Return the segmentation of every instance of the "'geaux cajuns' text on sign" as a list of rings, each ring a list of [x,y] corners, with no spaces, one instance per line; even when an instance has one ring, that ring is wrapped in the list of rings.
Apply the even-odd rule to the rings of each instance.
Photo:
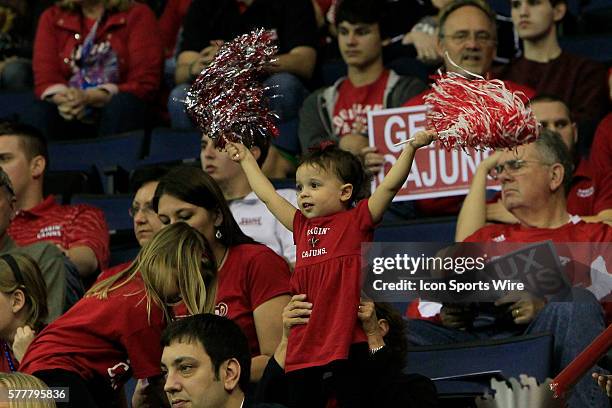
[[[490,152],[479,152],[469,148],[464,151],[453,150],[448,152],[434,142],[430,146],[419,149],[415,157],[408,179],[396,196],[394,201],[410,200],[467,194],[469,187],[477,166]],[[405,145],[397,146],[393,145],[409,138],[417,132],[425,129],[425,114],[427,109],[425,105],[374,111],[368,112],[368,129],[370,146],[375,146],[380,154],[384,155],[386,161],[383,170],[373,179],[374,189],[381,181],[384,176],[395,162]],[[499,189],[493,180],[488,180],[487,187],[494,189]]]

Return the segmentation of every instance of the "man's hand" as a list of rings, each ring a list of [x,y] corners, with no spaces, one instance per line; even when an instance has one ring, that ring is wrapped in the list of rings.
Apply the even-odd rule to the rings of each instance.
[[[158,377],[146,379],[138,379],[132,398],[132,408],[163,408],[170,407],[170,404],[166,395],[163,390],[165,380],[163,376],[158,376]]]
[[[307,324],[312,311],[312,303],[306,301],[306,294],[299,294],[293,296],[290,301],[285,307],[282,312],[283,324],[283,338],[288,338],[291,328],[296,325]]]
[[[430,34],[420,31],[412,31],[407,33],[402,40],[402,44],[407,45],[411,44],[414,46],[417,53],[417,59],[427,64],[431,64],[442,61],[441,60],[436,47],[437,41],[437,36],[434,34]]]
[[[199,54],[199,58],[191,64],[189,73],[193,77],[197,76],[207,67],[211,64],[214,59],[220,48],[224,43],[224,41],[219,39],[210,41],[210,45],[201,50]]]
[[[363,148],[360,153],[365,167],[367,171],[374,175],[378,174],[383,168],[385,161],[385,159],[383,155],[379,153],[377,148],[368,146]]]
[[[496,167],[499,163],[499,159],[501,155],[501,151],[495,151],[495,152],[484,159],[482,160],[478,166],[478,169],[486,172],[487,174]]]
[[[17,328],[12,347],[13,353],[15,357],[18,361],[21,361],[28,347],[33,340],[35,336],[34,332],[29,325]]]
[[[472,323],[474,319],[474,313],[469,304],[444,304],[440,312],[441,321],[443,326],[451,328],[463,330],[468,328]]]
[[[362,134],[356,133],[351,133],[343,136],[339,139],[339,143],[338,145],[340,149],[347,151],[359,157],[361,153],[364,148],[368,147],[368,138]]]
[[[361,298],[360,303],[358,309],[358,317],[367,336],[370,337],[379,334],[379,330],[378,319],[376,314],[374,302],[372,300]]]
[[[513,214],[509,212],[503,204],[501,199],[496,202],[488,204],[486,206],[486,220],[491,221],[509,224],[515,224],[519,222],[517,218]]]
[[[601,389],[606,393],[608,397],[612,397],[612,375],[605,375],[597,373],[592,373],[592,377],[598,384]]]
[[[518,325],[527,324],[533,321],[541,310],[545,307],[546,303],[544,300],[536,297],[527,292],[516,293],[516,292],[503,297],[495,302],[495,306],[500,306],[508,303],[508,309],[512,315],[514,323]]]
[[[67,257],[69,258],[76,267],[81,277],[87,277],[98,270],[98,261],[92,249],[86,246],[77,246],[67,249],[59,244],[55,244],[58,249]]]

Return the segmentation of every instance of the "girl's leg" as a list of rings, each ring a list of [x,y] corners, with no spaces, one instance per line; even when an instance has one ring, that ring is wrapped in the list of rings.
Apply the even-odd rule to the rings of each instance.
[[[370,364],[368,364],[369,358],[367,343],[360,343],[351,345],[348,360],[337,361],[331,364],[333,375],[333,386],[338,404],[339,408],[365,408],[369,407],[368,401],[371,401],[371,394],[375,380],[373,377],[383,374],[370,372],[371,368]]]
[[[329,396],[324,387],[324,376],[326,372],[325,367],[315,367],[294,371],[286,374],[287,378],[289,399],[288,404],[289,408],[325,408]]]

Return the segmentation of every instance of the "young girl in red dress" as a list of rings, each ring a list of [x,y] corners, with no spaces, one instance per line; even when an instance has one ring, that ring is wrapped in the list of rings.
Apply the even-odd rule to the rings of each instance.
[[[210,288],[215,288],[216,268],[205,237],[185,223],[177,223],[158,232],[141,250],[135,262],[124,271],[95,284],[82,299],[63,315],[45,328],[29,346],[18,370],[38,377],[51,387],[69,387],[69,402],[61,406],[76,407],[114,407],[118,404],[119,391],[124,383],[132,376],[138,379],[150,379],[151,391],[162,401],[166,400],[163,390],[153,385],[162,385],[160,365],[162,350],[160,342],[162,331],[172,317],[171,307],[182,299],[190,314],[213,312],[215,295]]]
[[[416,150],[430,143],[434,137],[432,132],[423,131],[416,134],[414,138],[405,148],[380,185],[369,198],[360,201],[368,187],[366,172],[358,158],[332,145],[325,146],[305,157],[298,166],[296,176],[299,210],[280,196],[260,169],[250,152],[243,144],[231,143],[226,147],[230,157],[241,164],[253,190],[285,227],[292,231],[297,248],[297,259],[291,282],[293,294],[306,294],[313,308],[307,325],[295,327],[289,338],[285,369],[288,374],[295,372],[293,384],[300,384],[292,393],[295,398],[295,406],[314,407],[323,405],[326,397],[315,389],[323,372],[331,370],[341,372],[337,363],[348,359],[352,344],[365,342],[366,338],[358,323],[355,313],[360,302],[361,282],[361,243],[371,241],[375,225],[381,220],[386,209],[408,176]],[[341,405],[355,406],[349,402],[343,404],[341,395],[336,395]]]

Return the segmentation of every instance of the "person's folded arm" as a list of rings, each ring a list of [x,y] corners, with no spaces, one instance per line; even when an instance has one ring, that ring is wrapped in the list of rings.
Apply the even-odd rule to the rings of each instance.
[[[154,97],[160,86],[163,58],[161,38],[159,31],[158,24],[152,11],[145,6],[138,12],[131,13],[128,23],[130,33],[127,47],[128,53],[125,59],[129,64],[126,80],[118,84],[118,91],[130,93],[143,100],[150,100]]]
[[[283,72],[287,72],[298,76],[303,79],[310,79],[313,73],[316,61],[316,50],[309,46],[299,46],[292,49],[287,53],[278,55],[276,57],[276,61],[268,66],[268,72],[272,73]]]
[[[35,38],[33,52],[33,69],[35,85],[35,94],[37,98],[42,98],[53,95],[55,93],[65,91],[67,81],[62,72],[62,67],[63,61],[60,57],[60,48],[61,44],[58,44],[55,34],[55,20],[52,8],[44,12],[40,18]]]

